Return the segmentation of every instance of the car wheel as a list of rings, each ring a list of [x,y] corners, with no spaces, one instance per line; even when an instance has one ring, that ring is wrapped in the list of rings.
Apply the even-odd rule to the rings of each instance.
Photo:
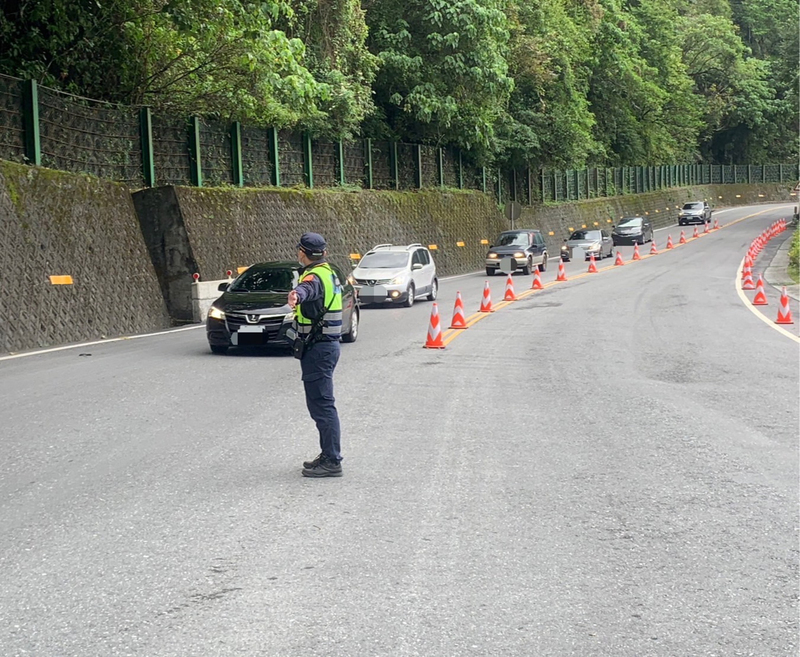
[[[351,313],[350,322],[350,330],[346,333],[342,335],[342,342],[349,343],[355,342],[358,336],[359,322],[360,319],[358,310],[354,308]]]
[[[542,263],[538,266],[540,272],[546,272],[548,258],[546,254],[543,257]]]
[[[225,354],[227,353],[228,347],[223,345],[215,345],[211,344],[210,347],[211,352],[215,354],[221,354],[219,355]]]
[[[524,275],[530,275],[533,267],[531,258],[527,258],[525,266],[524,265],[521,269],[521,273]]]
[[[491,268],[486,268],[486,275],[489,276],[494,276],[495,272],[495,270]]]
[[[438,295],[438,279],[434,278],[432,283],[431,292],[427,295],[427,299],[431,301],[435,301]]]
[[[406,298],[403,304],[405,307],[409,307],[413,306],[415,299],[415,288],[413,283],[408,286]]]

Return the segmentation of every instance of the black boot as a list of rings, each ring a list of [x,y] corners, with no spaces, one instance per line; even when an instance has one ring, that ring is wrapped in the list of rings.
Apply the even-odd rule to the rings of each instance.
[[[321,452],[317,457],[310,461],[303,461],[303,469],[312,469],[318,465],[325,457]]]

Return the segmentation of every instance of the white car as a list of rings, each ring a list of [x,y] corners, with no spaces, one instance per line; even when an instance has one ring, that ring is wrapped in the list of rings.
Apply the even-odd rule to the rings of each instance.
[[[438,293],[438,283],[436,267],[429,250],[420,244],[400,245],[382,244],[376,246],[364,255],[350,276],[350,281],[358,291],[360,301],[364,304],[391,302],[401,303],[409,308],[417,298],[425,296],[430,300],[435,300]]]

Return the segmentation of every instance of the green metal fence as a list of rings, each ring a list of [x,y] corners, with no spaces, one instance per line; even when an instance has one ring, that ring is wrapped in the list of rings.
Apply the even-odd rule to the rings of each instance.
[[[717,165],[689,164],[559,170],[529,166],[519,171],[474,165],[468,153],[449,148],[366,139],[342,142],[312,139],[308,134],[213,121],[195,117],[182,118],[155,113],[148,108],[115,105],[70,95],[16,78],[0,75],[0,159],[45,166],[66,171],[87,173],[137,188],[162,185],[231,186],[297,186],[329,188],[347,186],[384,190],[404,190],[424,188],[472,189],[492,194],[500,204],[513,201],[526,205],[570,201],[642,193],[666,188],[703,184],[796,182],[800,176],[797,164]]]

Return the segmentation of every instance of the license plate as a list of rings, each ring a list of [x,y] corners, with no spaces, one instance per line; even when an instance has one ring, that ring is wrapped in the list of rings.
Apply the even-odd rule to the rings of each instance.
[[[259,333],[257,334],[263,333],[265,327],[257,325],[243,325],[238,329],[238,333]]]
[[[264,344],[264,336],[263,332],[258,333],[248,332],[244,332],[240,331],[232,335],[232,341],[238,346],[259,346]]]

